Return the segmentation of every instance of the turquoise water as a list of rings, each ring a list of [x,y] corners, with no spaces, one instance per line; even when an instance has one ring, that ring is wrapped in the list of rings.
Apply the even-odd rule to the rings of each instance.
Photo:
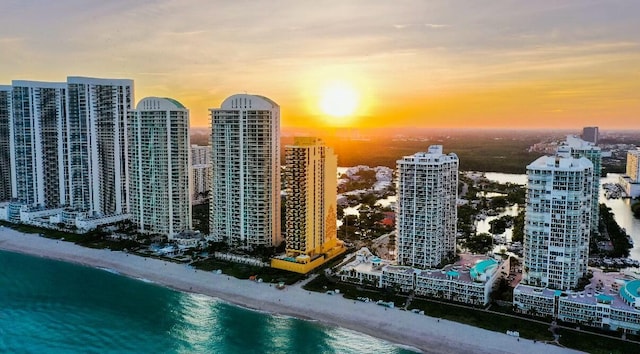
[[[295,353],[412,353],[390,343],[351,331],[287,317],[261,313],[234,306],[206,296],[182,293],[101,270],[55,261],[0,251],[0,353],[67,353],[71,352],[96,353]]]

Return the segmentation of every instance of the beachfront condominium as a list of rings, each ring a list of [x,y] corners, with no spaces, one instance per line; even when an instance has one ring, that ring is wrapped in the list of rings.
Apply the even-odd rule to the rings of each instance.
[[[12,108],[12,86],[8,85],[0,85],[0,202],[11,200],[12,195],[11,180],[11,158],[10,139]]]
[[[593,165],[592,197],[591,201],[592,205],[591,218],[591,235],[599,233],[599,201],[600,183],[602,164],[602,155],[601,148],[596,146],[595,143],[584,140],[572,135],[568,135],[565,142],[559,146],[568,146],[571,150],[571,156],[575,158],[585,157],[591,161]],[[596,131],[596,137],[597,135],[597,127],[595,127]]]
[[[129,112],[128,131],[130,198],[130,216],[140,231],[167,235],[170,239],[182,232],[190,230],[192,223],[191,200],[189,112],[179,101],[168,98],[149,97],[141,100],[135,110]]]
[[[89,212],[89,216],[107,216],[128,213],[127,132],[127,114],[133,107],[133,81],[126,79],[105,79],[81,77],[68,77],[68,114],[67,130],[68,134],[70,197],[69,205],[75,209]]]
[[[280,108],[274,101],[262,96],[243,94],[238,94],[225,99],[220,108],[211,109],[212,145],[212,181],[210,198],[210,236],[215,240],[226,243],[235,248],[252,248],[258,246],[273,246],[281,244],[280,209],[281,200],[280,191]]]
[[[527,188],[524,233],[524,263],[523,282],[530,285],[561,290],[571,289],[577,286],[579,279],[586,274],[588,259],[592,204],[593,163],[584,157],[576,158],[571,156],[571,148],[559,147],[555,156],[543,156],[527,166]]]
[[[583,128],[582,139],[586,141],[590,142],[596,145],[598,144],[599,136],[599,128],[595,126],[591,127],[585,127]]]
[[[12,109],[10,143],[11,157],[11,175],[12,197],[20,203],[34,208],[50,209],[59,207],[68,203],[69,184],[66,166],[68,162],[66,153],[67,141],[66,117],[67,107],[67,88],[65,83],[57,83],[15,80],[12,83]]]
[[[335,247],[337,243],[336,232],[337,204],[337,159],[332,148],[325,146],[321,139],[310,137],[296,137],[292,145],[285,146],[285,158],[286,162],[285,175],[286,199],[285,217],[286,223],[285,239],[287,255],[291,257],[306,257],[312,259]]]
[[[191,145],[191,154],[192,184],[192,204],[201,204],[207,201],[209,196],[211,185],[211,174],[212,170],[211,163],[211,146],[205,146]]]
[[[441,145],[431,145],[427,152],[420,152],[397,161],[398,178],[396,227],[397,237],[397,258],[398,264],[424,269],[436,267],[447,261],[455,256],[456,225],[457,215],[456,203],[458,190],[458,172],[459,160],[455,153],[443,154],[443,149]]]

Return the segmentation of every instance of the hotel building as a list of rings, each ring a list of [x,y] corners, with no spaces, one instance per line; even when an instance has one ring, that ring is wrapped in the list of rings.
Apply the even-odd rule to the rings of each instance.
[[[207,201],[208,199],[211,187],[212,170],[211,161],[211,146],[205,146],[191,145],[191,166],[193,179],[192,180],[192,204],[201,204]]]
[[[560,147],[555,156],[543,156],[527,166],[527,192],[524,233],[524,263],[523,282],[527,284],[564,290],[577,286],[578,280],[586,274],[588,257],[591,219],[593,171],[593,164],[586,158],[572,158],[570,148]]]
[[[44,209],[54,209],[69,203],[69,190],[67,168],[68,161],[66,152],[67,142],[66,116],[67,106],[67,89],[65,83],[56,83],[29,81],[14,81],[12,83],[12,115],[10,127],[11,173],[12,197],[19,203],[29,208]]]
[[[12,107],[12,86],[8,85],[0,85],[0,202],[8,201],[12,198],[11,167],[11,150],[10,146]]]
[[[275,246],[280,244],[282,240],[280,222],[281,206],[280,185],[280,107],[274,101],[262,96],[243,94],[236,94],[224,100],[220,108],[211,109],[212,143],[212,183],[210,197],[210,236],[215,240],[223,242],[234,248],[252,248],[258,246]]]
[[[398,265],[415,267],[422,269],[437,267],[455,255],[455,250],[457,211],[456,205],[458,181],[458,157],[452,153],[444,155],[441,145],[431,145],[426,153],[420,152],[397,161],[398,177],[396,228],[397,234],[397,255]]]
[[[305,273],[344,251],[342,244],[337,238],[337,229],[336,225],[337,213],[337,159],[332,149],[325,146],[321,139],[309,137],[301,138],[294,138],[294,143],[285,147],[286,168],[285,173],[286,199],[285,217],[286,227],[285,237],[286,247],[286,257],[272,260],[272,265],[277,268],[287,268],[292,262],[295,266],[291,265],[291,270]],[[307,264],[308,266],[297,266],[298,264]]]
[[[158,233],[169,236],[170,239],[184,231],[190,230],[192,225],[191,198],[189,116],[189,111],[179,102],[169,98],[148,97],[141,100],[138,104],[136,110],[130,111],[127,129],[128,133],[130,196],[130,214],[132,220],[142,232]]]
[[[591,235],[599,233],[599,203],[600,181],[602,166],[602,154],[601,149],[591,142],[583,140],[575,136],[568,135],[565,142],[560,146],[570,147],[571,151],[571,156],[575,158],[585,157],[591,161],[593,165],[593,170],[591,212]]]
[[[106,79],[79,77],[68,77],[68,119],[67,128],[69,139],[70,206],[74,209],[88,212],[89,217],[96,217],[125,214],[128,212],[127,136],[127,126],[126,122],[128,111],[133,108],[133,81],[125,79]]]

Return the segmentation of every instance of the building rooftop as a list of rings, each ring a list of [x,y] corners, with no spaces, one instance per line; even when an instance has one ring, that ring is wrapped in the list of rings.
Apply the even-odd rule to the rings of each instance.
[[[605,273],[598,269],[593,269],[594,276],[591,280],[590,284],[586,286],[584,291],[564,291],[545,288],[540,288],[523,284],[518,284],[514,291],[525,294],[533,294],[547,298],[562,297],[576,303],[588,304],[605,303],[610,304],[612,308],[628,311],[633,311],[640,312],[640,311],[627,303],[634,303],[640,299],[640,280],[634,279],[619,273]]]
[[[455,279],[462,282],[473,283],[482,283],[487,282],[480,277],[500,264],[500,261],[482,255],[460,254],[460,260],[453,264],[447,265],[443,269],[435,270],[427,270],[419,271],[418,275],[424,277],[446,279]]]

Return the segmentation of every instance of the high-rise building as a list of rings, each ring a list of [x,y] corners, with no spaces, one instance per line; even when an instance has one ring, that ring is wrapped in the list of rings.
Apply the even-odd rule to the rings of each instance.
[[[524,262],[523,283],[531,285],[561,290],[571,289],[578,284],[578,280],[586,274],[588,258],[592,203],[593,164],[586,157],[573,158],[569,147],[560,147],[555,156],[543,156],[527,166],[527,190],[524,233]]]
[[[225,242],[232,247],[247,248],[258,246],[273,246],[281,243],[280,210],[280,107],[274,101],[262,96],[243,94],[237,94],[225,99],[220,108],[211,109],[212,141],[212,184],[210,198],[210,235],[216,240]]]
[[[205,146],[191,145],[191,166],[193,179],[192,180],[192,204],[200,204],[204,202],[208,199],[211,187],[211,174],[212,170],[211,163],[211,146]]]
[[[598,144],[599,136],[599,128],[597,127],[585,127],[583,128],[582,139],[584,140],[592,143],[597,145]]]
[[[127,213],[128,205],[127,144],[127,112],[133,108],[133,81],[126,79],[106,79],[79,77],[68,77],[68,123],[69,145],[70,207],[89,212],[90,216],[107,216]]]
[[[626,170],[626,174],[619,176],[618,184],[623,190],[626,195],[631,198],[636,198],[640,197],[640,149],[635,149],[627,152]]]
[[[591,235],[599,233],[599,201],[600,183],[602,164],[602,155],[601,148],[597,147],[594,143],[584,140],[572,135],[568,135],[565,143],[560,146],[568,146],[571,150],[571,156],[575,158],[585,157],[591,161],[593,165],[592,200],[591,225]]]
[[[137,109],[129,112],[128,132],[130,195],[130,213],[133,221],[141,231],[167,235],[171,238],[183,231],[191,230],[192,221],[191,202],[189,112],[179,101],[168,98],[147,97],[138,102]]]
[[[630,179],[632,183],[640,183],[640,148],[635,150],[631,150],[627,152],[626,174]]]
[[[455,250],[457,210],[456,205],[458,186],[458,172],[459,160],[455,153],[443,154],[442,145],[431,145],[426,153],[420,152],[397,161],[398,178],[396,227],[397,235],[397,258],[398,264],[424,269],[436,267],[454,256]]]
[[[62,206],[68,203],[69,186],[66,166],[67,162],[66,97],[67,89],[65,83],[56,83],[14,80],[12,84],[12,115],[10,143],[11,147],[11,163],[12,197],[21,203],[32,207],[47,208],[54,208]]]
[[[337,214],[337,159],[332,149],[326,146],[320,139],[309,137],[307,138],[295,138],[293,144],[285,147],[286,170],[285,175],[286,197],[286,227],[285,238],[287,255],[291,257],[305,256],[312,259],[337,246],[336,224]]]
[[[11,150],[10,146],[12,107],[12,86],[8,85],[0,85],[0,202],[11,200],[12,195],[11,170]]]

